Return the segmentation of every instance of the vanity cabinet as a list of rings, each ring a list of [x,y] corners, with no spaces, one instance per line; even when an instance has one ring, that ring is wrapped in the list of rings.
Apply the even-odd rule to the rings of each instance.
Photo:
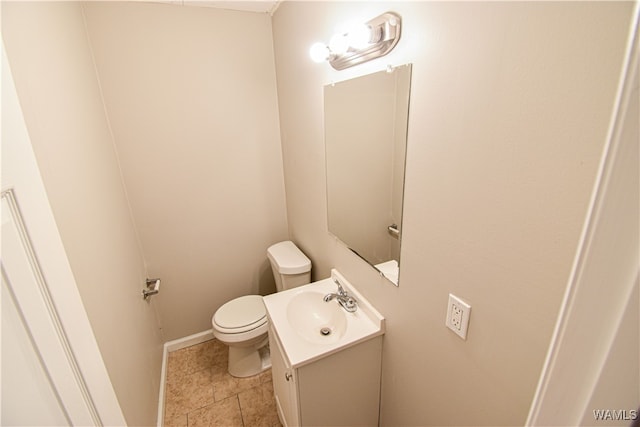
[[[281,421],[285,427],[301,426],[378,425],[379,413],[382,348],[382,338],[385,332],[385,319],[337,270],[332,269],[330,278],[269,295],[263,298],[269,321],[269,336],[274,390],[278,413]],[[348,311],[333,298],[337,289],[336,283],[341,283],[342,290],[357,301],[357,309]]]
[[[382,336],[379,335],[353,345],[293,367],[272,324],[269,329],[269,336],[274,392],[278,411],[282,424],[286,427],[301,426],[378,425],[379,413],[382,343]]]

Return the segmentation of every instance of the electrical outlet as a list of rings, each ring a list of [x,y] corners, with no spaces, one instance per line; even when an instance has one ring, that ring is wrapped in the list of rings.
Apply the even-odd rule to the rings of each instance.
[[[448,306],[446,322],[446,326],[458,335],[463,339],[466,339],[471,308],[471,306],[452,294],[449,294]]]

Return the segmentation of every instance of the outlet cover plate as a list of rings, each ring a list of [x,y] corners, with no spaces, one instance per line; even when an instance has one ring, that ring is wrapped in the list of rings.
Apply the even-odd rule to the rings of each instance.
[[[463,339],[466,339],[471,309],[471,306],[453,294],[449,294],[448,307],[447,311],[446,326]]]

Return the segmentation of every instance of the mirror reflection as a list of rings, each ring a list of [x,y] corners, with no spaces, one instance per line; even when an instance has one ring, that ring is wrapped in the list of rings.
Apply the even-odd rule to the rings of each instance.
[[[379,271],[394,284],[398,285],[402,228],[402,218],[407,128],[410,90],[411,64],[329,85],[324,87],[328,224],[329,231],[354,252]]]

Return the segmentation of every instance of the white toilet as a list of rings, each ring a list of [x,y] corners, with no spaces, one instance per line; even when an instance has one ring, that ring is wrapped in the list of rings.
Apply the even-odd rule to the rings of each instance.
[[[271,366],[268,356],[268,321],[263,301],[261,295],[248,295],[231,300],[220,307],[214,314],[212,319],[213,333],[216,338],[229,346],[229,353],[228,370],[231,375],[237,377],[246,377],[255,375]],[[310,283],[311,261],[290,241],[284,241],[270,246],[267,252],[274,276],[278,292]]]

